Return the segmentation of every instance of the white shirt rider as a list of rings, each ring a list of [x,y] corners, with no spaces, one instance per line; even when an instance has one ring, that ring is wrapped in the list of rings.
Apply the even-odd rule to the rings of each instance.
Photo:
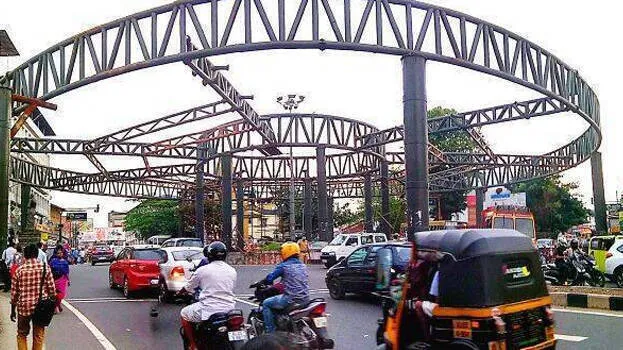
[[[437,299],[439,296],[439,271],[436,271],[433,277],[433,278],[430,289],[429,294]],[[436,302],[424,301],[422,303],[422,308],[424,312],[428,317],[432,317],[433,313],[433,309],[439,305]]]
[[[2,260],[3,258],[7,266],[9,269],[13,262],[15,254],[17,253],[17,250],[12,246],[8,246],[10,247],[6,248],[2,255]]]
[[[181,316],[188,321],[197,323],[206,320],[213,314],[219,312],[225,312],[229,311],[235,307],[234,288],[236,283],[237,275],[236,270],[224,261],[216,260],[197,269],[188,282],[184,287],[185,290],[192,293],[198,286],[200,288],[199,301],[184,308],[181,310]]]

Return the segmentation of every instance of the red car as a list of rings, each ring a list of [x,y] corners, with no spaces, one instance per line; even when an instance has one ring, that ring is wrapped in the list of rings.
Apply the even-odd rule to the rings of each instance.
[[[109,284],[110,288],[122,287],[123,295],[128,299],[134,291],[146,289],[153,289],[158,288],[159,274],[160,273],[158,264],[166,258],[166,253],[158,248],[148,247],[126,247],[120,252],[118,256],[109,268]]]

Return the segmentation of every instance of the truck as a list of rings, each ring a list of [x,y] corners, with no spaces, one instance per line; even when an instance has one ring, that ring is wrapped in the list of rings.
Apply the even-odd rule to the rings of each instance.
[[[522,206],[502,205],[488,207],[482,211],[482,220],[484,228],[497,228],[514,229],[528,236],[534,241],[536,240],[536,229],[534,216],[527,207]]]

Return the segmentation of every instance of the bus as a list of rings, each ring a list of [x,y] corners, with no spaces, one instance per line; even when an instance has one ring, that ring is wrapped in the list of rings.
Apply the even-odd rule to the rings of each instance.
[[[501,205],[503,206],[492,206],[482,211],[483,221],[484,228],[494,228],[513,229],[522,233],[529,237],[534,241],[536,240],[536,230],[534,216],[527,207]]]
[[[152,245],[156,245],[160,246],[163,242],[172,237],[170,236],[172,235],[156,235],[149,237],[147,240],[147,244]]]

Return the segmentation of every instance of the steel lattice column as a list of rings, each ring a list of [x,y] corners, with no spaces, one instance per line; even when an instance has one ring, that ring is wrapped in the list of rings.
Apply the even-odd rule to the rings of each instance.
[[[244,248],[244,203],[244,184],[242,179],[238,179],[236,183],[236,219],[237,217],[236,223],[238,235],[239,240],[238,243],[238,248]]]
[[[318,229],[320,240],[325,241],[331,240],[331,237],[328,232],[328,201],[326,177],[326,158],[325,147],[319,147],[316,149],[317,173],[317,187],[318,209],[318,223],[319,227]]]
[[[328,205],[328,209],[327,228],[327,233],[330,241],[333,237],[334,227],[333,215],[334,217],[334,202],[333,197],[328,197],[327,201]]]
[[[232,159],[231,154],[225,154],[221,156],[222,173],[221,188],[222,197],[221,195],[222,230],[221,233],[221,239],[229,249],[231,249],[232,225],[232,177],[231,173],[232,163]]]
[[[389,212],[390,214],[389,195],[389,166],[387,161],[382,161],[380,166],[381,188],[381,232],[385,233],[386,235],[390,235],[392,230],[390,223],[390,219]]]
[[[8,232],[8,223],[9,201],[8,197],[9,181],[9,156],[10,134],[10,119],[12,114],[11,105],[11,89],[0,84],[0,250],[4,250],[7,244]]]
[[[365,219],[364,228],[366,232],[373,232],[373,221],[372,198],[372,182],[370,174],[366,174],[364,178],[364,197]]]
[[[593,188],[594,215],[597,232],[601,234],[606,233],[608,229],[607,222],[607,217],[605,199],[603,180],[603,173],[601,152],[595,152],[591,157],[592,182]]]
[[[484,209],[484,200],[486,189],[487,188],[477,188],[475,189],[476,197],[476,223],[478,228],[482,228],[483,226],[482,213]]]
[[[402,57],[403,75],[403,110],[405,137],[404,136],[405,152],[406,185],[408,236],[409,240],[414,240],[414,233],[428,229],[429,216],[428,211],[429,202],[428,183],[428,161],[427,157],[428,147],[426,80],[426,59],[420,56],[411,55]]]
[[[201,144],[197,149],[197,165],[196,180],[195,203],[195,237],[204,240],[205,232],[205,198],[204,175],[205,160],[206,154],[205,144]]]
[[[308,176],[304,181],[304,211],[303,213],[304,229],[307,240],[312,238],[312,225],[313,207],[312,188],[312,184],[311,180]]]

